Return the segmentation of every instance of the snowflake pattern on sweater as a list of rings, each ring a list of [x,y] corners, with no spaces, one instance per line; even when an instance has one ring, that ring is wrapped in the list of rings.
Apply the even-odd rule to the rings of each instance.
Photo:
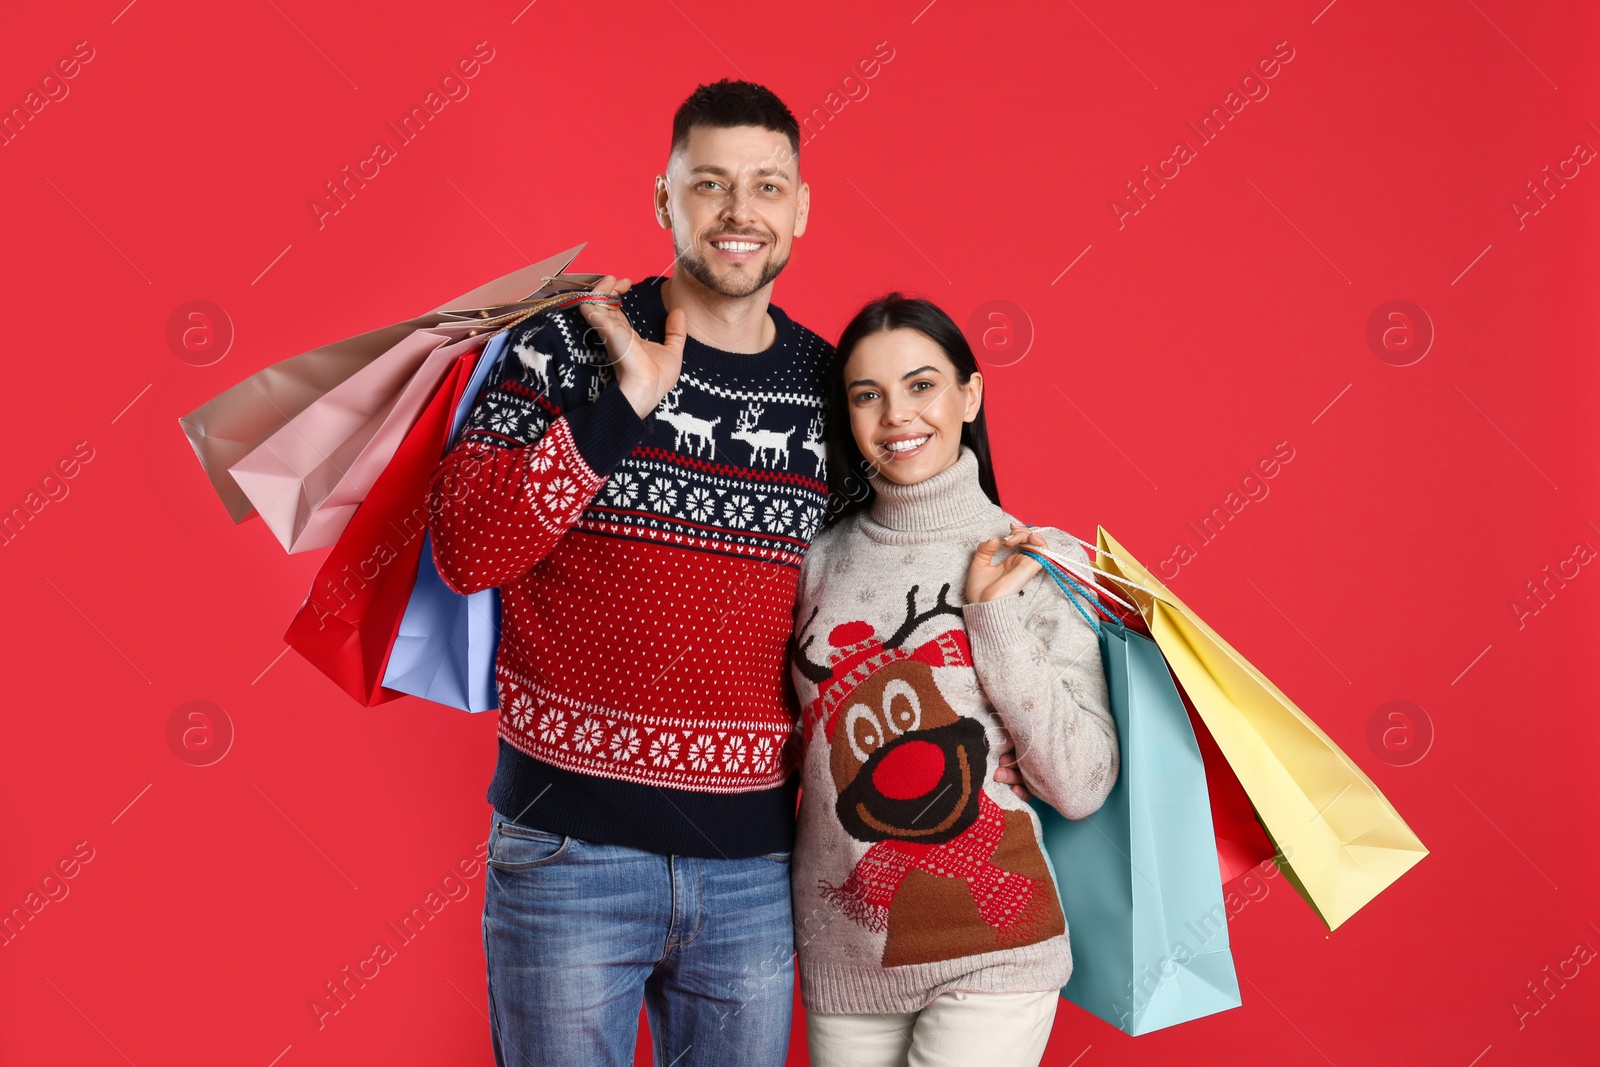
[[[648,419],[640,420],[616,387],[607,355],[576,310],[545,315],[517,328],[469,414],[460,442],[434,476],[430,522],[440,574],[459,593],[500,586],[504,627],[496,672],[502,737],[524,754],[566,769],[599,777],[707,792],[743,792],[781,785],[794,763],[794,703],[784,663],[799,565],[824,515],[822,379],[832,347],[772,307],[778,340],[762,354],[725,353],[689,339],[679,384]],[[665,315],[656,278],[631,289],[621,307],[642,337],[659,340]]]

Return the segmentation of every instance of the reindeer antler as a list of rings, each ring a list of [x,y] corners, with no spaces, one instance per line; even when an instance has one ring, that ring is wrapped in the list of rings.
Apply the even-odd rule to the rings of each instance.
[[[898,648],[915,629],[923,623],[941,614],[962,615],[961,608],[948,604],[946,598],[952,584],[947,582],[941,588],[937,597],[935,606],[927,611],[919,614],[916,609],[915,600],[919,586],[913,585],[907,594],[907,608],[906,619],[890,638],[883,642],[884,648]]]
[[[808,635],[803,642],[797,645],[796,640],[797,634],[809,628],[819,611],[819,607],[814,607],[810,615],[803,626],[792,632],[788,641],[788,656],[803,676],[817,684],[828,681],[832,676],[831,669],[808,659],[804,654],[815,639],[815,635]]]

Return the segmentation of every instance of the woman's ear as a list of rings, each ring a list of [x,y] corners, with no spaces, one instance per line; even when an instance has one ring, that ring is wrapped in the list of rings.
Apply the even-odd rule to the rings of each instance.
[[[962,421],[970,423],[975,420],[981,408],[983,387],[983,377],[981,372],[975,371],[963,386],[966,396],[966,405]]]

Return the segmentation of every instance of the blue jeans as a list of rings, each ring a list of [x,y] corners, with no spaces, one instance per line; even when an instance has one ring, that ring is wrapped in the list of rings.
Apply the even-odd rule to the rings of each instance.
[[[633,1062],[641,1000],[647,1008],[657,1067],[778,1067],[787,1056],[793,1000],[794,957],[788,853],[731,860],[663,855],[576,839],[521,826],[495,813],[490,834],[483,927],[494,1052],[500,1067],[571,1065],[625,1067]]]

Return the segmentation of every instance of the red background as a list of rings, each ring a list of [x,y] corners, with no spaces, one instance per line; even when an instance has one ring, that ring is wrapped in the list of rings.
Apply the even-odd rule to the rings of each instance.
[[[5,741],[0,747],[0,907],[17,907],[80,841],[94,857],[0,952],[0,1063],[488,1064],[480,916],[483,876],[320,1030],[307,1003],[485,838],[495,721],[410,699],[359,708],[282,644],[322,553],[286,557],[259,521],[233,528],[180,433],[176,418],[268,362],[420,312],[516,267],[587,239],[576,269],[648,277],[671,259],[648,202],[676,106],[698,82],[742,75],[773,87],[797,114],[834,106],[801,153],[813,211],[775,302],[830,338],[859,304],[893,286],[932,297],[964,324],[989,300],[1018,306],[991,341],[988,401],[1003,499],[1013,512],[1090,536],[1099,522],[1154,567],[1183,539],[1196,553],[1169,584],[1294,698],[1368,771],[1432,854],[1332,935],[1281,879],[1230,923],[1244,1007],[1136,1040],[1064,1003],[1045,1061],[1089,1067],[1181,1056],[1188,1062],[1515,1064],[1595,1062],[1600,963],[1532,1001],[1525,986],[1599,939],[1593,656],[1600,592],[1595,563],[1517,612],[1512,600],[1600,534],[1595,458],[1597,166],[1589,164],[1521,222],[1511,202],[1582,143],[1600,149],[1594,7],[1481,0],[1416,3],[975,4],[954,0],[764,6],[696,0],[626,4],[201,4],[109,1],[0,15],[0,105],[10,111],[83,39],[95,56],[0,153],[12,346],[0,409],[6,440],[0,507],[19,505],[80,441],[94,457],[0,552],[7,611]],[[482,40],[495,50],[469,88],[322,228],[307,205]],[[1109,203],[1285,40],[1295,58],[1121,229]],[[168,318],[195,298],[220,304],[237,333],[225,359],[196,368],[167,345]],[[1381,303],[1400,298],[1423,308],[1437,336],[1421,361],[1396,367],[1367,344],[1367,322]],[[167,721],[190,699],[218,704],[236,733],[225,759],[196,768],[168,746]],[[1422,760],[1398,767],[1368,742],[1368,719],[1390,699],[1414,701],[1435,732]],[[1211,543],[1188,530],[1283,440],[1295,456]],[[845,106],[829,95],[883,41],[894,54]]]

